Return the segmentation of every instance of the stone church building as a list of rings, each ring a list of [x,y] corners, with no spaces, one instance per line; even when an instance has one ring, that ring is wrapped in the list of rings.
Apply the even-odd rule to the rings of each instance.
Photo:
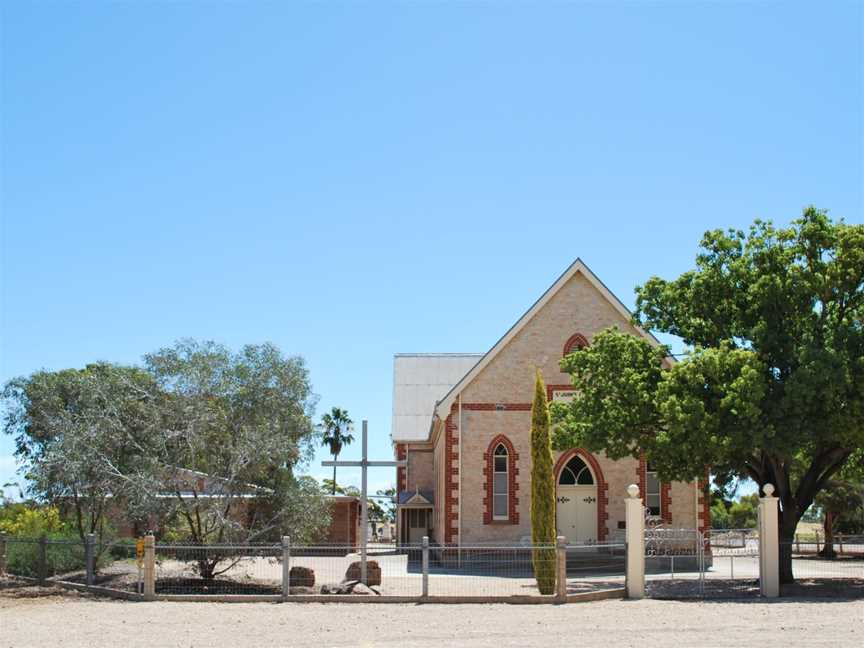
[[[396,457],[407,461],[406,467],[397,469],[397,538],[400,543],[418,543],[425,534],[436,544],[520,543],[531,537],[530,493],[531,487],[530,419],[536,366],[542,371],[550,401],[573,398],[569,375],[560,372],[559,360],[575,348],[590,344],[593,336],[612,325],[657,344],[655,337],[631,324],[631,313],[578,258],[488,352],[475,354],[397,354],[394,359],[394,380],[392,436]],[[646,461],[631,458],[615,461],[578,447],[555,453],[558,532],[572,543],[608,542],[623,535],[626,486],[638,483],[646,506],[658,522],[682,528],[706,528],[708,520],[708,504],[702,496],[702,483],[661,483]]]

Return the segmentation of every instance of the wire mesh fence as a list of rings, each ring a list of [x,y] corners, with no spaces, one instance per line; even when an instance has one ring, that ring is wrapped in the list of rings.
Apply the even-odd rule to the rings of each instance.
[[[795,541],[780,544],[780,555],[790,555],[794,583],[782,585],[782,594],[787,595],[822,596],[864,596],[864,552],[855,551],[839,552],[838,546],[826,548],[824,543]]]
[[[229,545],[157,544],[155,548],[155,594],[264,595],[279,595],[282,590],[281,546],[269,544],[265,545]]]

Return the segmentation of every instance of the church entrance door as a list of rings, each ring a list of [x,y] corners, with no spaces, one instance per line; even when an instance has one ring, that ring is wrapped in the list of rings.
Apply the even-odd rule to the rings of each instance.
[[[569,544],[597,542],[597,488],[595,479],[590,469],[577,454],[566,465],[558,476],[557,497],[557,524],[558,534],[564,536]]]

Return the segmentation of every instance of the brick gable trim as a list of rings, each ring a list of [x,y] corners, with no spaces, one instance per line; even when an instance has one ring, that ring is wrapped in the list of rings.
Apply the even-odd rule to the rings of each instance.
[[[597,536],[599,542],[606,539],[608,531],[607,524],[609,517],[607,509],[609,501],[608,492],[608,484],[597,460],[591,453],[583,448],[573,448],[561,454],[554,467],[554,474],[556,486],[556,494],[559,476],[561,471],[574,456],[579,455],[590,467],[594,475],[597,487]]]
[[[574,333],[565,343],[563,349],[563,356],[566,356],[576,350],[589,346],[589,342],[585,335],[578,333]]]
[[[485,479],[485,496],[483,500],[483,525],[496,524],[519,524],[519,514],[518,509],[519,499],[517,493],[519,486],[517,478],[519,471],[517,464],[519,456],[510,440],[504,435],[499,434],[491,441],[483,455],[484,465],[483,472]],[[493,515],[493,508],[494,452],[498,445],[502,445],[507,449],[508,466],[508,520],[494,520]]]

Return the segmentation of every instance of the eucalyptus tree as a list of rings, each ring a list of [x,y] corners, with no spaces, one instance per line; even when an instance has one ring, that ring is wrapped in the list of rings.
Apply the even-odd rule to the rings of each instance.
[[[17,459],[23,468],[28,493],[38,501],[51,503],[70,515],[81,539],[94,532],[101,540],[111,530],[106,521],[106,511],[128,509],[135,515],[136,489],[130,475],[149,462],[154,435],[160,424],[159,393],[151,376],[140,368],[97,362],[84,368],[55,371],[39,371],[29,376],[12,379],[3,388],[4,410],[4,432],[15,437]]]
[[[246,345],[237,354],[216,343],[185,340],[145,356],[145,367],[165,395],[162,405],[163,426],[158,435],[152,466],[139,474],[141,486],[152,497],[168,498],[181,532],[192,544],[249,543],[275,539],[286,531],[300,541],[317,539],[329,523],[329,510],[314,480],[295,478],[294,470],[312,458],[316,436],[312,420],[315,401],[305,363],[301,357],[285,357],[274,344]],[[211,578],[228,568],[216,569],[226,556],[214,551],[198,562],[202,577]]]
[[[654,277],[637,289],[636,324],[680,337],[689,350],[678,363],[669,363],[667,349],[613,329],[597,335],[591,346],[563,358],[561,368],[571,374],[577,394],[571,404],[555,406],[557,447],[583,445],[616,458],[644,452],[665,481],[705,478],[710,470],[720,484],[735,478],[751,478],[761,487],[772,482],[780,501],[781,581],[792,581],[790,544],[799,520],[821,490],[864,443],[864,226],[832,221],[824,211],[810,207],[786,229],[757,220],[748,232],[711,230],[704,235],[695,268],[670,281]]]
[[[349,416],[347,410],[337,407],[332,407],[330,412],[323,414],[320,425],[321,433],[321,443],[329,448],[336,462],[344,446],[349,445],[355,440],[351,432],[353,422]],[[332,495],[336,495],[336,466],[333,465]]]

